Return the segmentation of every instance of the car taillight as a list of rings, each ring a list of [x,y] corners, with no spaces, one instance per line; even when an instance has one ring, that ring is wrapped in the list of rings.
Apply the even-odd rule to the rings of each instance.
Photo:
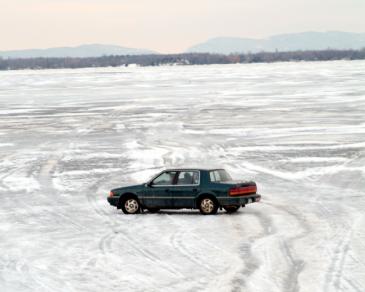
[[[238,196],[248,194],[256,193],[257,189],[257,187],[255,186],[248,186],[244,187],[235,187],[230,189],[229,191],[229,195],[232,196]]]
[[[114,194],[111,190],[109,193],[109,197],[115,196],[114,195]]]

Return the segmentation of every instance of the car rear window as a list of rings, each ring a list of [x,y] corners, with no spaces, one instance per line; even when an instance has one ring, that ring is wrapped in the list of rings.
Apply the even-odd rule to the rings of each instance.
[[[210,171],[210,181],[213,182],[223,182],[232,180],[232,179],[228,173],[224,170],[223,169],[221,170],[216,170]]]

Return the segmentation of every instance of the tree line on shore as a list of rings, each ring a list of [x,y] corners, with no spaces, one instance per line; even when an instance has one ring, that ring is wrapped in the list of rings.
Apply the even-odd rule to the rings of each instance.
[[[61,58],[49,58],[45,57],[39,58],[24,58],[10,59],[0,58],[0,70],[38,69],[84,68],[93,67],[110,67],[127,66],[134,64],[142,66],[179,65],[195,65],[218,64],[253,63],[266,63],[296,61],[319,61],[342,60],[365,60],[365,48],[361,50],[335,50],[331,49],[325,50],[298,51],[284,52],[266,52],[224,55],[220,54],[200,53],[164,54],[138,55],[126,55],[124,56],[114,55],[98,57],[74,58],[69,57]]]

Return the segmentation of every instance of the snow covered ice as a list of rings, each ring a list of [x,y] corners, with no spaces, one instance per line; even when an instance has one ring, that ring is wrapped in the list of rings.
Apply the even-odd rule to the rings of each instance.
[[[193,66],[22,71],[0,72],[0,292],[25,291],[244,291],[248,292],[303,291],[365,291],[365,61],[337,61],[331,62]],[[127,216],[107,204],[106,197],[111,188],[142,182],[165,167],[196,166],[224,166],[234,178],[254,179],[257,183],[262,202],[250,205],[231,215],[221,212],[215,216],[201,216],[197,210],[173,210]]]

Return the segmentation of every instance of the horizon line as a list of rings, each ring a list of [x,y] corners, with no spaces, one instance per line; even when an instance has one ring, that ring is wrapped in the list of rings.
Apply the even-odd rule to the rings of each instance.
[[[259,38],[248,37],[238,36],[219,36],[208,38],[203,41],[197,42],[193,44],[184,50],[177,52],[162,52],[146,47],[142,47],[126,46],[122,44],[105,43],[101,42],[95,42],[65,45],[58,45],[43,47],[18,48],[12,49],[0,49],[0,53],[15,52],[24,51],[39,50],[62,49],[72,49],[81,47],[86,46],[95,46],[99,45],[104,46],[112,46],[126,49],[139,50],[144,50],[153,52],[159,54],[180,54],[184,53],[192,47],[197,45],[202,44],[210,40],[225,38],[254,40],[265,40],[277,36],[291,35],[309,33],[340,33],[357,34],[362,35],[360,34],[365,34],[365,32],[356,32],[337,30],[328,30],[322,31],[310,30],[306,30],[308,31],[303,31],[291,33],[284,33],[272,34],[265,37]]]

